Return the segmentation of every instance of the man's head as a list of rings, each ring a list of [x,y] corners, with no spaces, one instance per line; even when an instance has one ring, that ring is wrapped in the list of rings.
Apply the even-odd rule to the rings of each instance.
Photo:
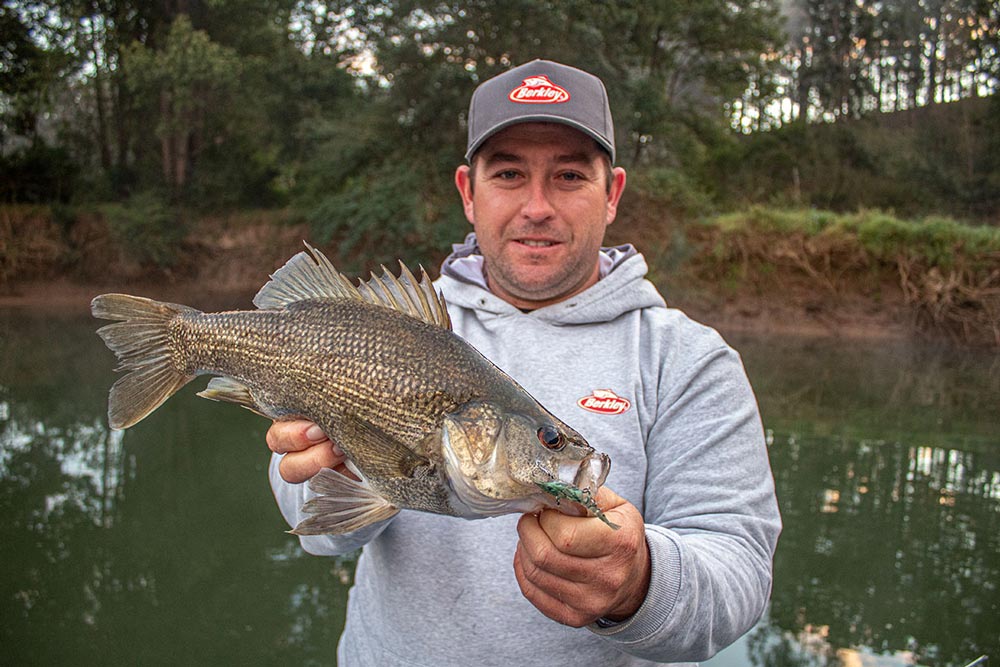
[[[529,122],[552,122],[567,125],[588,135],[608,154],[612,163],[615,159],[614,128],[606,90],[600,79],[584,71],[551,61],[535,60],[489,79],[480,85],[473,94],[469,110],[466,160],[471,164],[473,156],[482,144],[494,134],[511,125]]]
[[[470,107],[468,157],[470,164],[457,168],[456,180],[467,218],[474,227],[486,264],[487,280],[492,291],[517,307],[531,309],[562,301],[594,284],[599,276],[598,254],[607,225],[614,220],[625,183],[625,171],[611,166],[615,155],[613,128],[605,90],[599,79],[582,71],[546,61],[534,61],[484,82],[475,92]]]

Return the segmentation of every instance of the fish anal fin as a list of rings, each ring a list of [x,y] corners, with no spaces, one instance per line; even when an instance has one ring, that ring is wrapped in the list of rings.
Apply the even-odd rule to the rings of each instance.
[[[198,396],[206,399],[237,404],[259,415],[266,417],[273,417],[258,402],[254,397],[249,387],[234,379],[222,376],[211,379],[205,390],[197,393]]]
[[[369,525],[389,519],[400,511],[365,482],[352,479],[334,470],[325,468],[309,481],[310,489],[317,494],[303,505],[302,510],[311,516],[298,523],[290,533],[297,535],[315,535],[328,534],[337,535],[352,532]]]

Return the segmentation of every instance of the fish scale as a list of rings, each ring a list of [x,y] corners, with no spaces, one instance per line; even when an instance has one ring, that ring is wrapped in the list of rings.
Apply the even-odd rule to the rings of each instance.
[[[109,398],[109,420],[113,428],[126,428],[145,417],[184,384],[201,374],[217,375],[199,396],[235,403],[273,419],[304,417],[320,425],[345,453],[353,476],[323,469],[309,484],[318,495],[302,507],[311,516],[294,529],[300,534],[343,533],[393,516],[402,508],[473,518],[551,507],[583,516],[597,507],[558,501],[591,496],[575,494],[579,486],[593,494],[606,478],[610,461],[587,444],[583,437],[546,410],[507,375],[451,331],[446,305],[425,276],[419,283],[404,266],[398,278],[387,272],[355,287],[311,247],[280,268],[253,300],[259,310],[205,313],[186,306],[119,294],[100,295],[91,303],[94,316],[118,321],[98,331],[129,373],[114,383]]]

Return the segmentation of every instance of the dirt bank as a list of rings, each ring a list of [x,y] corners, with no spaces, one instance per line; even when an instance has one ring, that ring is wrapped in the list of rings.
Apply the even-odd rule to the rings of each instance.
[[[86,315],[92,296],[109,291],[133,293],[210,310],[251,307],[251,296],[288,257],[302,249],[302,240],[311,236],[304,225],[276,224],[272,216],[263,221],[239,217],[201,220],[176,251],[177,260],[166,269],[140,261],[111,240],[105,223],[98,218],[79,218],[69,227],[61,227],[43,212],[20,211],[16,219],[4,212],[8,235],[0,256],[0,308],[47,310]],[[664,249],[637,244],[651,262],[653,277],[669,303],[726,335],[746,332],[851,339],[936,339],[970,343],[950,330],[935,329],[924,322],[892,272],[874,272],[870,262],[865,271],[842,270],[842,260],[823,251],[805,260],[835,264],[838,272],[817,278],[817,270],[802,271],[802,261],[791,264],[769,256],[720,261],[712,256],[719,239],[704,237],[687,239],[691,256],[672,270],[659,265],[656,258]],[[662,228],[637,238],[670,238]],[[423,259],[426,266],[436,268],[442,257]],[[762,238],[761,247],[772,248],[775,244]]]
[[[744,333],[789,335],[845,339],[908,339],[928,336],[916,329],[901,297],[892,304],[879,303],[862,295],[841,295],[835,298],[819,295],[808,285],[787,286],[781,292],[757,293],[752,289],[728,293],[701,285],[684,284],[678,276],[660,286],[670,306],[682,309],[695,319],[715,328],[725,335]],[[296,242],[286,252],[276,253],[276,259],[249,258],[240,253],[216,257],[205,278],[187,279],[158,277],[148,280],[133,276],[117,280],[112,275],[105,280],[81,281],[55,277],[16,283],[0,296],[0,308],[57,312],[82,315],[89,313],[89,302],[95,295],[111,291],[122,291],[209,309],[250,308],[252,296],[271,272],[286,258],[299,249]]]

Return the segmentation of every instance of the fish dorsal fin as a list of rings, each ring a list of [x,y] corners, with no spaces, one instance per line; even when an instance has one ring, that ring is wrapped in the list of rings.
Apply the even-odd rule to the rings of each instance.
[[[400,272],[399,277],[394,276],[386,267],[382,266],[382,275],[378,276],[373,272],[369,281],[359,283],[358,290],[364,300],[401,312],[428,323],[451,330],[451,323],[444,297],[437,292],[425,270],[420,266],[421,279],[418,281],[410,270],[400,261]]]
[[[361,295],[348,279],[338,272],[329,260],[320,251],[305,243],[307,250],[298,253],[271,275],[271,280],[263,286],[254,298],[253,303],[260,309],[282,309],[293,303],[311,299],[325,298],[346,299],[362,299]]]
[[[338,271],[323,253],[306,243],[307,251],[300,252],[274,273],[253,299],[253,303],[260,309],[281,309],[297,302],[313,299],[356,299],[398,311],[425,322],[450,330],[451,324],[445,300],[435,289],[425,270],[421,267],[421,280],[417,280],[409,269],[400,261],[400,274],[397,278],[384,267],[382,277],[372,273],[369,281],[359,281],[357,288]]]

